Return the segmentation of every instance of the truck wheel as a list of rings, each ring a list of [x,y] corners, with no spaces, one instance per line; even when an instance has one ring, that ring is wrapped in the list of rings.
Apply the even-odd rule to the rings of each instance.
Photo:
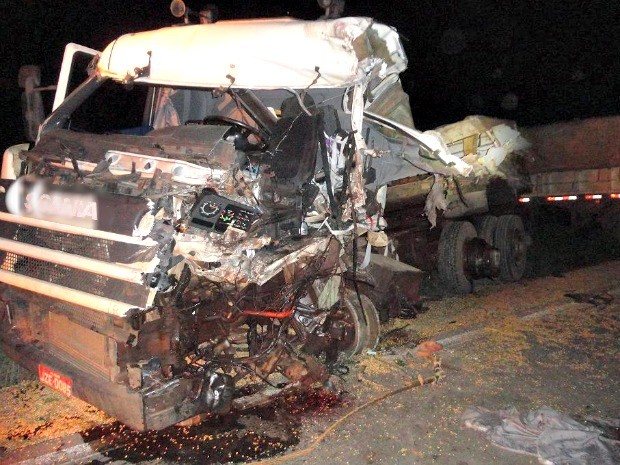
[[[497,227],[495,234],[495,242],[494,246],[498,248],[501,254],[500,263],[500,280],[507,282],[512,282],[517,281],[522,278],[526,266],[527,246],[526,233],[521,218],[516,215],[503,215],[498,218]]]
[[[438,255],[438,270],[439,276],[444,284],[455,294],[466,294],[471,292],[472,288],[472,282],[466,270],[466,264],[465,247],[466,243],[472,239],[476,238],[476,231],[472,223],[465,221],[456,221],[448,224],[442,230],[439,242]]]
[[[318,308],[317,301],[321,288],[319,279],[313,285],[308,295],[301,299],[298,304],[298,310],[294,317],[298,332],[305,333],[302,339],[304,350],[311,355],[318,355],[325,352],[327,358],[334,362],[338,359],[347,359],[368,349],[374,349],[378,343],[380,326],[379,316],[373,303],[369,297],[363,294],[358,295],[353,289],[343,288],[340,292],[340,300],[327,311]]]
[[[476,226],[477,233],[479,238],[485,240],[489,245],[494,246],[495,244],[495,233],[497,228],[498,220],[497,216],[488,215],[484,215],[479,221]]]
[[[378,314],[373,303],[366,295],[360,294],[359,299],[356,292],[352,290],[346,290],[340,316],[342,322],[346,325],[345,336],[341,342],[340,349],[342,355],[347,358],[360,353],[367,349],[374,349],[378,343],[380,323]]]

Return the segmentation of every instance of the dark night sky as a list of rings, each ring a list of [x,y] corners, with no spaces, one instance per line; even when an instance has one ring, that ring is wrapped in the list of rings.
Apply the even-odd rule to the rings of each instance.
[[[403,76],[404,89],[409,93],[416,126],[426,129],[457,120],[474,113],[513,119],[523,126],[563,120],[620,113],[620,2],[614,0],[585,2],[573,0],[431,0],[379,2],[368,0],[347,0],[345,14],[368,16],[395,27],[401,33],[409,60],[409,69]],[[3,112],[0,140],[3,150],[8,144],[23,141],[17,72],[21,64],[41,64],[43,69],[42,85],[54,84],[65,44],[71,41],[99,49],[123,33],[160,27],[176,21],[169,13],[167,0],[97,0],[65,1],[37,0],[5,1],[0,8],[0,38],[2,45],[0,60],[1,105]],[[322,13],[315,0],[250,0],[200,1],[187,0],[188,7],[198,9],[206,3],[218,3],[221,19],[288,15],[304,19],[315,19]]]

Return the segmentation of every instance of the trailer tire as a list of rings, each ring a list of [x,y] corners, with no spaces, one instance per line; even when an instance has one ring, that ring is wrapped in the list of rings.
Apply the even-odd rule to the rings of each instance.
[[[438,270],[439,276],[443,283],[447,285],[451,292],[455,294],[469,294],[472,290],[472,282],[466,270],[465,257],[465,245],[468,241],[477,237],[476,231],[472,223],[465,221],[456,221],[448,224],[442,230],[439,242],[438,255]]]
[[[479,238],[485,240],[489,245],[494,246],[495,244],[495,233],[497,228],[498,220],[497,216],[488,215],[484,215],[479,221],[476,225],[476,228]]]
[[[503,215],[498,218],[497,227],[495,234],[495,242],[494,246],[498,248],[501,254],[500,265],[500,279],[505,282],[512,282],[520,280],[523,276],[526,267],[527,249],[527,239],[523,223],[520,217],[516,215]]]

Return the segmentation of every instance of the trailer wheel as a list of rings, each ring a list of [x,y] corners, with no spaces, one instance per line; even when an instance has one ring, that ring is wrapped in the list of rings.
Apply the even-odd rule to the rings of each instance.
[[[465,249],[466,243],[472,239],[476,238],[476,231],[472,223],[465,221],[457,221],[447,224],[442,230],[439,242],[438,255],[438,272],[442,282],[446,284],[453,293],[458,294],[466,294],[471,292],[472,288],[472,282],[466,270],[466,258]]]
[[[527,245],[526,233],[521,218],[516,215],[503,215],[498,218],[497,227],[494,238],[495,242],[494,246],[498,248],[501,254],[500,265],[500,280],[507,282],[512,282],[517,281],[522,278],[526,267]]]
[[[485,240],[489,245],[494,246],[495,244],[495,233],[497,228],[498,220],[497,216],[488,215],[484,215],[479,221],[476,225],[476,228],[479,238]]]

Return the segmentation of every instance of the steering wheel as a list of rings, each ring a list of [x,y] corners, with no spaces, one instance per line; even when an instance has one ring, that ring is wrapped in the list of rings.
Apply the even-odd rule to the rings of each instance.
[[[259,141],[261,146],[266,146],[267,142],[261,133],[259,129],[248,124],[242,121],[238,120],[228,117],[220,115],[213,115],[205,117],[202,121],[202,124],[209,124],[213,123],[218,124],[225,124],[238,127],[243,130],[242,133],[245,137],[249,136],[250,134],[255,136]]]

